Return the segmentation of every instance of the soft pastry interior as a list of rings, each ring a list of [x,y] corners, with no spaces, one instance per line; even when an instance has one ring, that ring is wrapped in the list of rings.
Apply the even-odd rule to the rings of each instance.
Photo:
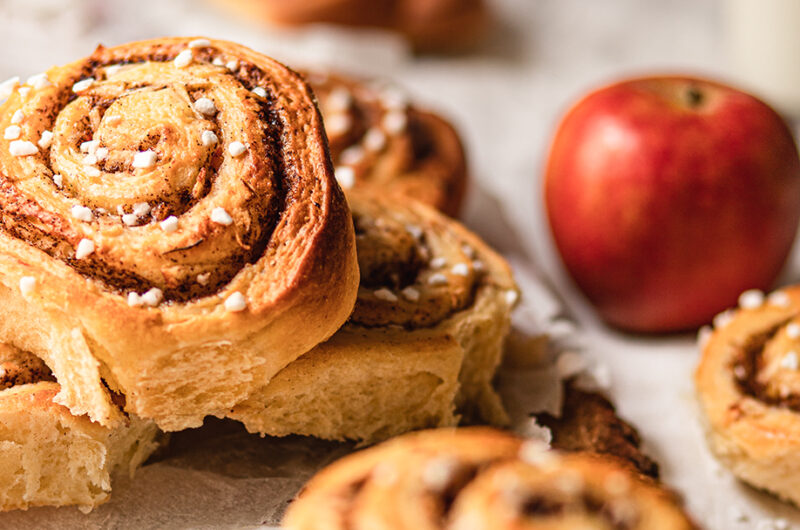
[[[36,357],[5,344],[0,344],[0,471],[0,510],[25,509],[35,506],[58,506],[77,505],[83,509],[90,509],[107,500],[111,491],[113,477],[120,474],[132,474],[158,446],[160,434],[153,422],[127,416],[116,428],[106,428],[83,416],[75,416],[65,407],[53,402],[60,388],[45,364]]]
[[[510,313],[519,295],[508,264],[468,229],[427,206],[409,199],[403,204],[393,198],[353,189],[348,195],[355,223],[361,281],[356,307],[348,323],[331,338],[283,369],[258,395],[234,408],[229,416],[242,421],[251,432],[274,435],[303,434],[329,439],[373,442],[414,429],[454,425],[461,419],[502,425],[509,421],[491,382],[501,357],[503,341],[510,327]]]

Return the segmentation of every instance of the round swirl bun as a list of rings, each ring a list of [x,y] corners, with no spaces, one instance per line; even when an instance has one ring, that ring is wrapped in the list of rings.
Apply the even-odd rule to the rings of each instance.
[[[324,119],[337,178],[343,187],[374,187],[382,192],[412,197],[456,218],[461,208],[467,182],[466,160],[460,139],[451,125],[436,114],[419,109],[412,105],[403,91],[394,86],[350,78],[340,74],[317,72],[308,72],[306,77],[318,98]]]
[[[130,474],[156,449],[159,433],[153,422],[130,416],[113,429],[101,426],[84,416],[74,416],[69,410],[53,401],[60,388],[41,359],[0,342],[0,470],[0,511],[41,506],[79,505],[86,508],[100,504],[109,498],[113,475]]]
[[[0,302],[0,329],[13,343],[44,358],[63,387],[57,399],[73,411],[108,425],[118,420],[107,389],[124,395],[126,410],[154,420],[167,431],[200,425],[206,414],[221,414],[253,393],[284,366],[332,334],[345,321],[353,307],[358,281],[352,223],[344,196],[334,180],[322,123],[311,91],[297,74],[268,58],[236,44],[205,39],[170,38],[97,49],[90,57],[31,78],[23,86],[12,80],[2,87],[12,92],[0,109],[0,126],[5,138],[0,145]]]
[[[355,225],[361,280],[356,306],[348,323],[326,342],[321,344],[279,372],[264,390],[235,408],[230,417],[243,421],[250,431],[275,435],[302,434],[337,440],[348,439],[373,442],[417,428],[455,425],[460,417],[500,424],[507,422],[506,414],[491,384],[510,324],[510,312],[519,295],[507,262],[459,223],[421,203],[408,199],[402,205],[394,198],[362,190],[351,190],[348,195]]]
[[[397,31],[405,36],[418,52],[460,51],[475,45],[487,32],[489,13],[484,0],[306,0],[299,2],[280,0],[215,0],[224,8],[234,10],[252,20],[258,20],[274,24],[291,26],[318,23],[329,23],[347,26],[384,28]]]
[[[695,382],[702,410],[707,421],[707,432],[711,448],[720,460],[740,479],[754,486],[771,492],[800,506],[800,364],[798,357],[800,350],[800,285],[777,291],[766,297],[758,291],[748,291],[741,296],[739,309],[725,312],[715,319],[715,329],[706,340],[695,376]]]
[[[470,529],[625,529],[672,530],[696,528],[670,494],[624,467],[581,453],[563,455],[553,452],[534,442],[526,442],[511,435],[484,428],[431,430],[406,435],[339,460],[313,477],[290,507],[284,521],[285,528],[292,530],[321,529]]]

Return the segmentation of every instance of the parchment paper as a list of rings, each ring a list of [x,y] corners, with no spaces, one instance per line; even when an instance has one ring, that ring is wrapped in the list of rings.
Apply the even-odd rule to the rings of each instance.
[[[116,44],[136,39],[172,35],[206,35],[238,41],[296,65],[326,64],[348,70],[398,79],[415,98],[451,116],[466,140],[474,182],[465,217],[467,224],[504,253],[513,264],[523,289],[523,304],[515,314],[514,352],[539,352],[535,360],[552,361],[552,351],[583,351],[583,357],[562,363],[561,370],[584,364],[609,390],[622,416],[634,423],[643,435],[646,448],[660,463],[664,480],[682,492],[694,517],[709,529],[782,528],[780,518],[800,529],[798,511],[739,484],[708,453],[697,414],[690,375],[697,360],[693,336],[635,337],[614,332],[600,324],[562,273],[549,240],[540,197],[540,174],[553,125],[569,103],[597,84],[628,75],[668,71],[688,71],[725,78],[730,76],[719,19],[722,0],[699,2],[689,0],[494,0],[498,29],[481,52],[461,57],[413,58],[402,40],[379,33],[351,34],[325,28],[312,28],[294,33],[265,31],[227,16],[195,0],[0,0],[0,78],[28,75],[90,53],[97,43]],[[293,494],[315,469],[352,450],[352,446],[297,438],[263,439],[245,434],[233,423],[212,422],[200,430],[176,434],[169,450],[141,469],[133,481],[116,481],[111,501],[87,516],[72,508],[47,508],[0,515],[0,528],[177,528],[268,527],[276,522]],[[534,368],[504,372],[498,379],[503,395],[510,401],[520,430],[538,434],[523,418],[529,409],[557,407],[557,367],[538,369],[530,358],[522,358]],[[800,257],[796,252],[784,278],[798,280]],[[553,337],[550,350],[533,337],[545,331]]]

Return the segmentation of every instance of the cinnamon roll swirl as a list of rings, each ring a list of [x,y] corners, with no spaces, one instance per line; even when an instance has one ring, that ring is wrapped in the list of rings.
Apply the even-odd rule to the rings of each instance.
[[[578,528],[672,530],[696,528],[672,495],[651,481],[643,479],[629,469],[587,454],[577,453],[561,455],[531,441],[526,442],[511,435],[483,428],[454,430],[442,429],[409,434],[341,459],[314,476],[289,508],[283,524],[289,530],[362,528],[379,529],[516,529],[520,528],[569,529]]]
[[[437,114],[415,107],[401,89],[390,85],[361,80],[334,73],[310,72],[305,75],[318,98],[324,119],[337,178],[344,188],[371,186],[382,192],[415,198],[453,217],[458,216],[463,200],[467,182],[466,160],[460,139],[451,125]]]
[[[9,341],[43,358],[62,386],[56,401],[107,426],[121,419],[109,396],[111,391],[125,396],[125,410],[154,420],[167,431],[200,425],[205,415],[222,414],[267,383],[276,372],[337,330],[352,310],[358,282],[352,222],[343,194],[334,179],[321,120],[311,91],[297,74],[269,58],[230,42],[172,37],[98,49],[89,57],[20,82],[14,78],[0,87],[11,94],[0,109],[0,261],[0,330]]]
[[[109,497],[113,476],[123,473],[131,474],[157,447],[158,431],[153,423],[130,416],[113,429],[100,426],[85,416],[74,416],[69,410],[53,401],[60,389],[46,365],[38,358],[5,344],[0,344],[0,470],[0,511],[33,507],[77,505],[87,509],[106,501]]]
[[[357,302],[350,320],[335,335],[286,367],[258,394],[234,408],[229,416],[243,421],[249,431],[276,435],[303,434],[329,439],[373,442],[413,429],[457,424],[460,417],[503,425],[508,419],[491,383],[510,324],[510,312],[519,295],[507,262],[457,222],[412,199],[401,205],[394,198],[353,189],[348,194],[355,225],[361,280]]]
[[[714,331],[704,338],[701,358],[695,374],[695,382],[711,448],[721,462],[731,469],[734,475],[750,485],[769,491],[781,498],[800,505],[800,360],[800,287],[792,286],[765,296],[760,291],[749,291],[740,296],[740,308],[727,311],[716,318]]]

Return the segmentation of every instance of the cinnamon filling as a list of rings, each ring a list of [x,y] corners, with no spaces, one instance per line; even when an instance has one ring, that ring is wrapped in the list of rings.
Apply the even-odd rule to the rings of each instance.
[[[0,347],[0,390],[5,390],[18,385],[30,384],[45,381],[50,381],[54,382],[55,380],[50,370],[41,359],[29,353],[17,349],[7,345],[2,344]]]

